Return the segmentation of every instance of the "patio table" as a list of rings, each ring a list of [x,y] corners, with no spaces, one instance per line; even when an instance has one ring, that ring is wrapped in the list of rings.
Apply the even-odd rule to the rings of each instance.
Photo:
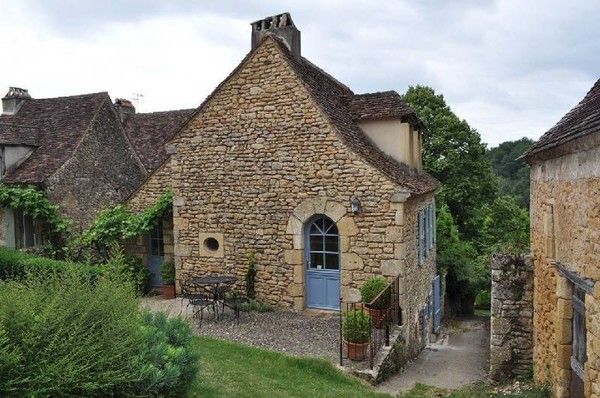
[[[215,306],[215,320],[218,320],[218,304],[222,304],[223,312],[226,305],[225,296],[227,292],[231,290],[232,285],[239,279],[235,276],[221,275],[210,275],[212,276],[200,277],[194,277],[190,279],[190,282],[200,287],[212,296]]]

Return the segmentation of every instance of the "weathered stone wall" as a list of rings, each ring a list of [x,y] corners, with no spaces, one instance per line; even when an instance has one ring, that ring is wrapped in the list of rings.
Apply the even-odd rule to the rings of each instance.
[[[344,301],[360,300],[358,289],[367,279],[380,274],[389,278],[401,274],[405,276],[403,297],[404,319],[412,325],[407,344],[422,344],[418,324],[420,307],[427,302],[435,267],[435,251],[431,252],[424,266],[417,266],[417,208],[433,198],[401,196],[391,202],[392,196],[403,192],[403,187],[395,184],[346,146],[312,100],[306,88],[282,58],[279,48],[267,39],[241,69],[223,84],[202,110],[176,137],[171,146],[173,171],[175,256],[178,271],[191,270],[200,274],[216,272],[238,275],[242,281],[247,268],[247,254],[253,249],[256,253],[257,282],[256,289],[259,298],[281,306],[303,309],[305,304],[304,278],[305,258],[304,225],[312,215],[325,214],[336,222],[340,233],[342,294]],[[219,243],[219,250],[211,255],[203,246],[203,239],[213,236]],[[354,215],[350,210],[350,200],[357,196],[362,204],[362,212]]]
[[[172,170],[170,161],[168,158],[164,163],[151,173],[139,188],[135,191],[126,199],[126,203],[129,210],[133,212],[141,212],[154,205],[158,200],[171,186],[171,176]]]
[[[531,230],[535,272],[534,313],[534,371],[537,382],[545,382],[550,377],[556,396],[567,397],[569,393],[572,332],[571,326],[572,312],[571,300],[572,284],[552,266],[556,260],[583,278],[600,280],[600,186],[600,133],[595,133],[560,147],[553,158],[531,165]],[[588,397],[600,397],[600,319],[598,306],[600,291],[597,287],[593,294],[586,294],[587,350],[588,360],[585,366],[585,390]]]
[[[533,266],[531,257],[522,255],[498,254],[492,258],[492,303],[491,326],[490,373],[491,378],[498,381],[526,374],[532,366],[533,350]]]
[[[51,202],[60,204],[60,212],[74,222],[73,228],[76,233],[82,230],[93,220],[102,206],[107,206],[120,202],[140,184],[147,174],[129,143],[113,109],[111,103],[107,100],[101,107],[88,132],[87,131],[72,157],[47,180],[46,187]]]

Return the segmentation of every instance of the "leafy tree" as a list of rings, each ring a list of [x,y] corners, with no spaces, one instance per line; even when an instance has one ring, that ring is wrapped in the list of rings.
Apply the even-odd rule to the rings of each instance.
[[[481,141],[479,133],[470,127],[466,121],[459,119],[446,103],[443,96],[435,93],[431,87],[418,86],[409,88],[403,98],[411,107],[425,124],[425,129],[423,133],[423,153],[424,169],[443,183],[438,198],[448,205],[449,209],[457,224],[459,231],[469,237],[476,234],[478,227],[473,221],[477,210],[482,204],[493,200],[497,191],[497,180],[494,176],[489,161],[485,158],[486,146]]]
[[[518,205],[529,210],[530,184],[530,168],[524,160],[517,160],[518,157],[534,144],[534,140],[525,137],[518,140],[503,142],[499,146],[492,148],[486,153],[486,157],[491,163],[494,173],[499,179],[499,195],[507,195],[514,196]]]
[[[484,205],[481,209],[477,217],[477,221],[480,226],[480,232],[476,244],[479,252],[496,252],[500,250],[504,251],[508,250],[514,252],[524,252],[529,250],[529,233],[530,221],[528,211],[518,205],[515,198],[511,196],[501,196],[496,198],[493,202]]]

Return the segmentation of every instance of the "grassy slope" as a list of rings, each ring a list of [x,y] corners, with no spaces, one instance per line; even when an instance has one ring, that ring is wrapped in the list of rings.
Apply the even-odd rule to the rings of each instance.
[[[370,387],[357,380],[344,375],[327,362],[323,360],[293,357],[228,342],[201,337],[196,337],[195,344],[200,353],[201,370],[190,390],[189,397],[386,397],[390,396],[373,392]]]

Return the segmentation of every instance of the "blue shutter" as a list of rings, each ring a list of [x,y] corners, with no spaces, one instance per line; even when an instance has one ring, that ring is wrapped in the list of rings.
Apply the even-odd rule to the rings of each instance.
[[[433,201],[432,208],[433,209],[432,213],[432,231],[433,235],[432,236],[433,240],[433,244],[437,243],[436,242],[436,210],[435,201]]]
[[[422,210],[419,210],[418,215],[418,243],[419,261],[419,265],[423,264],[424,256],[423,238],[424,230],[423,219],[422,214]]]

